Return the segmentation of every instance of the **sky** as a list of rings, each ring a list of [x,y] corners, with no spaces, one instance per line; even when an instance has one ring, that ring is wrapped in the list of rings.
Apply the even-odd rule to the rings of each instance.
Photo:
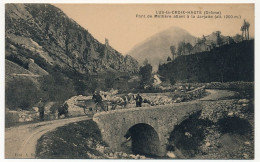
[[[136,45],[157,33],[171,27],[176,26],[184,29],[194,36],[199,37],[210,34],[217,30],[221,30],[222,34],[232,36],[238,33],[241,33],[240,28],[245,18],[250,24],[250,37],[254,36],[254,4],[52,4],[61,9],[64,13],[90,32],[94,37],[102,43],[104,43],[106,37],[109,41],[109,44],[124,55]],[[202,11],[200,12],[208,11],[221,12],[222,18],[217,19],[213,18],[209,19],[195,18],[152,18],[142,18],[136,15],[155,15],[157,11]],[[223,18],[225,15],[232,15],[233,18]],[[240,18],[235,18],[237,16]]]

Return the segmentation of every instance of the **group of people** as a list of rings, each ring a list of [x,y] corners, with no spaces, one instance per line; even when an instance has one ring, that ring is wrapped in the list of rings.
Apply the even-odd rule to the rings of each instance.
[[[44,121],[45,117],[45,103],[44,103],[42,98],[40,98],[39,102],[37,104],[39,115],[39,119],[42,121]],[[64,103],[60,106],[58,108],[58,118],[60,118],[60,116],[64,114],[66,118],[68,115],[68,105],[66,101],[65,103]]]
[[[102,107],[100,108],[104,111],[106,111],[109,109],[105,108],[105,107],[102,96],[101,96],[96,90],[93,94],[92,100],[96,103],[96,107],[99,107],[97,106]],[[136,97],[134,98],[136,103],[136,107],[142,107],[143,100],[139,93],[138,93]],[[124,104],[125,107],[127,105],[128,99],[125,95],[123,99],[124,101],[123,105]]]
[[[96,106],[96,111],[98,106],[99,107],[104,111],[106,111],[109,109],[105,108],[105,106],[103,100],[100,94],[96,91],[93,94],[92,100],[95,102]],[[38,109],[39,115],[40,120],[43,121],[44,119],[45,105],[41,97],[40,100],[37,105]],[[58,119],[63,113],[66,117],[68,113],[68,104],[65,102],[58,110]],[[134,98],[136,103],[136,107],[142,107],[143,100],[139,93],[138,93],[136,97]],[[127,99],[126,96],[124,100],[126,106],[127,103]]]

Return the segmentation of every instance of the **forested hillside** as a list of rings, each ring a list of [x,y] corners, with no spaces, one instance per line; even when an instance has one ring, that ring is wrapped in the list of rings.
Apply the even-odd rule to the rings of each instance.
[[[167,79],[171,81],[171,83],[180,82],[217,82],[240,81],[254,81],[254,40],[249,40],[238,43],[234,43],[221,46],[222,47],[217,47],[209,51],[198,53],[192,55],[188,55],[180,56],[173,61],[159,66],[158,73],[167,80]]]

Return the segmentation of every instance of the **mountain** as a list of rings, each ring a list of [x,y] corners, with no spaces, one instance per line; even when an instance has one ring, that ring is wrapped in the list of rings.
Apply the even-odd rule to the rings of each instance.
[[[22,109],[27,110],[31,110],[41,98],[47,102],[63,102],[75,95],[90,95],[95,89],[107,90],[118,85],[116,79],[125,76],[124,81],[124,88],[128,88],[127,79],[132,73],[138,72],[139,68],[138,62],[130,55],[124,56],[116,50],[111,47],[107,39],[105,45],[98,41],[85,29],[69,18],[59,9],[49,4],[20,4],[6,4],[5,7],[5,97],[5,104],[6,108],[14,110]]]
[[[137,45],[127,53],[137,59],[140,64],[142,64],[146,57],[153,67],[153,70],[157,70],[159,63],[167,62],[166,61],[168,56],[171,56],[170,46],[174,45],[177,49],[178,43],[182,41],[189,42],[193,45],[195,44],[196,40],[196,38],[183,29],[176,27],[172,27],[170,28],[165,30],[154,35]]]
[[[30,71],[29,64],[33,62],[34,64],[31,72],[35,74],[35,71],[42,71],[42,74],[46,74],[53,69],[58,69],[61,71],[75,71],[81,74],[109,71],[133,73],[138,72],[138,63],[132,56],[124,56],[113,48],[109,46],[109,43],[103,44],[96,40],[87,30],[83,28],[74,21],[66,16],[61,10],[49,4],[6,4],[5,15],[5,21],[6,59]]]

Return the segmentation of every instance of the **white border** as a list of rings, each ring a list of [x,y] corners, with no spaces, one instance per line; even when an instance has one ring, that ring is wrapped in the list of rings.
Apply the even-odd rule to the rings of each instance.
[[[1,37],[0,38],[1,45],[0,46],[1,55],[0,53],[0,92],[0,131],[0,161],[11,161],[9,162],[18,161],[33,161],[36,159],[27,159],[23,160],[19,159],[4,159],[4,131],[5,133],[4,126],[4,105],[5,79],[4,81],[5,75],[5,70],[4,62],[5,54],[4,41],[5,29],[4,22],[5,18],[4,15],[5,11],[4,4],[7,3],[255,3],[255,161],[260,161],[259,133],[260,134],[259,130],[259,125],[260,119],[256,119],[259,117],[259,109],[258,111],[259,101],[260,79],[258,71],[260,67],[259,60],[260,59],[259,52],[260,51],[259,36],[260,32],[256,29],[260,29],[259,22],[260,13],[259,9],[260,3],[256,0],[181,0],[183,1],[177,0],[123,0],[125,1],[119,0],[41,0],[43,1],[37,0],[2,0],[0,3],[0,26],[1,24],[0,33]],[[37,159],[37,161],[47,161],[44,159]],[[49,161],[65,161],[63,160],[46,160]],[[86,161],[77,159],[77,162],[82,161]],[[130,161],[128,160],[116,160],[119,161]],[[223,161],[221,160],[210,160],[213,161]],[[228,160],[231,161],[238,161],[236,160]],[[93,161],[92,159],[87,161]],[[151,161],[156,161],[154,160],[148,160]],[[67,161],[71,159],[65,160]],[[179,161],[181,160],[176,160]]]

